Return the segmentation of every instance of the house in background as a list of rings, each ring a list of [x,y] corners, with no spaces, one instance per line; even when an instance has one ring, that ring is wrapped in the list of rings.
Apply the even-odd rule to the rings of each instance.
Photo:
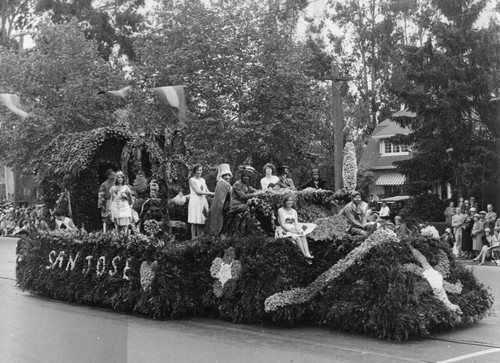
[[[374,173],[374,177],[373,181],[369,187],[369,193],[375,196],[379,199],[404,195],[404,190],[405,176],[397,171],[394,162],[409,159],[411,156],[408,146],[395,144],[388,140],[395,135],[408,135],[410,130],[401,126],[391,119],[387,119],[376,126],[365,148],[361,157],[360,164]],[[415,114],[408,111],[402,110],[395,113],[393,116],[398,117],[404,116],[409,117],[415,117]]]

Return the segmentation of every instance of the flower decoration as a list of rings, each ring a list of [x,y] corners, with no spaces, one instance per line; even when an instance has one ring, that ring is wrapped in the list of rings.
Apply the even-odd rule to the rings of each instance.
[[[347,142],[344,148],[344,153],[342,174],[343,180],[343,189],[348,193],[352,193],[356,188],[358,168],[357,167],[355,147],[352,142]]]
[[[183,195],[182,191],[174,197],[171,201],[176,205],[177,205],[181,206],[185,204],[187,200],[186,196]]]
[[[161,223],[153,219],[151,219],[144,222],[144,229],[145,231],[148,235],[153,236],[161,232]]]
[[[304,288],[294,288],[288,291],[277,293],[269,297],[265,301],[265,311],[268,312],[274,311],[281,307],[304,303],[312,299],[320,290],[324,288],[334,280],[341,276],[351,267],[367,255],[374,247],[384,243],[398,243],[399,239],[393,231],[380,229],[376,231],[372,234],[358,247],[353,250],[343,259],[339,261],[328,270],[317,277],[311,284]]]
[[[439,239],[439,233],[435,227],[430,225],[425,227],[420,231],[420,232],[422,236],[428,236],[434,238]]]
[[[140,281],[142,289],[145,292],[150,290],[152,282],[156,276],[156,272],[158,264],[157,260],[151,263],[146,261],[145,261],[141,263],[140,272]]]
[[[455,293],[461,293],[462,289],[462,285],[460,281],[454,284],[444,281],[444,275],[431,266],[425,256],[419,251],[410,245],[411,251],[416,260],[420,263],[421,267],[415,264],[405,264],[403,267],[410,272],[422,276],[429,283],[436,298],[442,302],[447,308],[458,315],[462,314],[460,307],[450,302],[446,292]],[[449,270],[449,260],[447,265],[445,261],[442,261],[445,256],[448,261],[448,257],[444,254],[440,254],[440,262],[437,266],[443,271]]]
[[[235,248],[231,247],[226,250],[223,258],[218,257],[214,259],[210,269],[210,275],[217,280],[214,283],[213,291],[216,297],[221,298],[223,294],[229,290],[228,286],[235,286],[229,283],[232,281],[236,281],[240,278],[241,272],[241,263],[239,260],[235,260],[235,254],[234,249]]]

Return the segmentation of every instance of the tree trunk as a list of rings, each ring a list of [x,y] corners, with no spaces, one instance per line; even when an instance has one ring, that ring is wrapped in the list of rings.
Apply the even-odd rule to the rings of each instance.
[[[2,0],[1,5],[1,27],[0,31],[1,35],[1,45],[2,45],[6,46],[7,44],[6,23],[7,13],[7,4],[5,0]]]

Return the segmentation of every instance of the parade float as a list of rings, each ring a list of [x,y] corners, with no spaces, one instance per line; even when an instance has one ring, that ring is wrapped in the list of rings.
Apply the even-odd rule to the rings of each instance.
[[[306,263],[296,246],[286,239],[275,239],[267,229],[273,226],[273,215],[281,197],[278,193],[264,193],[248,201],[249,209],[239,220],[242,233],[228,233],[223,236],[205,236],[193,241],[175,239],[170,233],[160,233],[159,224],[146,228],[145,234],[126,236],[110,233],[64,232],[46,231],[33,234],[19,241],[17,253],[17,282],[21,288],[34,294],[68,302],[108,308],[123,312],[139,314],[156,319],[174,319],[199,316],[219,318],[238,323],[275,324],[290,326],[305,323],[313,323],[347,332],[364,334],[386,339],[403,340],[427,336],[438,331],[448,330],[474,323],[486,316],[492,304],[492,298],[485,287],[476,280],[471,271],[455,261],[448,246],[429,234],[400,238],[390,229],[379,229],[362,242],[346,233],[346,221],[341,216],[329,214],[333,193],[328,191],[304,191],[295,193],[303,221],[315,221],[319,226],[311,235],[310,247],[316,257],[312,266]]]
[[[43,176],[48,180],[58,180],[62,188],[72,188],[72,193],[86,201],[79,206],[75,201],[75,210],[85,214],[85,206],[90,203],[95,213],[96,200],[89,191],[81,192],[81,181],[98,186],[96,171],[106,168],[114,159],[130,176],[143,175],[150,183],[134,183],[141,191],[135,207],[141,218],[140,233],[128,236],[114,233],[88,232],[83,228],[73,231],[35,231],[18,242],[16,275],[19,287],[33,294],[67,302],[108,308],[122,312],[138,314],[157,319],[177,319],[187,317],[213,317],[237,323],[276,324],[290,326],[307,323],[385,339],[404,340],[428,336],[435,332],[457,328],[477,322],[487,315],[492,305],[492,296],[469,270],[454,260],[449,245],[440,241],[434,233],[420,233],[398,236],[389,228],[380,228],[365,239],[348,235],[348,221],[337,213],[345,201],[344,196],[356,188],[356,162],[353,146],[348,143],[344,165],[344,193],[318,189],[267,191],[256,195],[247,201],[246,212],[225,215],[222,234],[189,240],[187,234],[173,230],[186,223],[186,197],[181,194],[175,196],[174,180],[183,170],[182,158],[168,157],[176,154],[166,141],[133,136],[127,132],[106,129],[55,141],[47,149],[53,160]],[[297,247],[288,239],[275,238],[276,216],[284,195],[293,194],[300,221],[318,224],[314,232],[308,235],[310,248],[316,259],[309,265]],[[69,149],[85,150],[84,154],[70,154]],[[81,139],[80,148],[68,147]],[[182,137],[175,142],[182,146]]]

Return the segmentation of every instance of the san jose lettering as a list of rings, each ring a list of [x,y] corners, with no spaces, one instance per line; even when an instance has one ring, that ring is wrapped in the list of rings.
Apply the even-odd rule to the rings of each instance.
[[[129,274],[131,269],[130,264],[132,258],[127,259],[122,271],[119,271],[119,264],[122,259],[122,256],[116,256],[110,260],[112,263],[107,263],[106,255],[100,256],[96,259],[94,255],[88,255],[84,257],[81,252],[72,253],[64,251],[58,251],[53,250],[49,253],[48,258],[49,264],[44,268],[49,269],[64,269],[68,271],[74,272],[78,261],[82,259],[84,260],[81,272],[83,274],[95,273],[96,277],[109,276],[120,276],[125,280],[130,280]]]

